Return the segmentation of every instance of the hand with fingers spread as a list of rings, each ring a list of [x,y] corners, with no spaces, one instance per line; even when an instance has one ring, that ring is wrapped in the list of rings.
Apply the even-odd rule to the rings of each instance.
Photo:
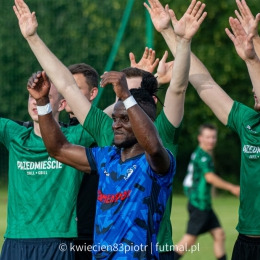
[[[257,14],[255,18],[252,13],[246,3],[245,0],[236,0],[236,1],[239,11],[235,10],[235,13],[237,17],[244,29],[247,34],[253,34],[253,37],[258,36],[258,25],[260,18],[260,13]]]
[[[19,22],[20,29],[22,34],[26,39],[32,36],[36,35],[38,25],[36,17],[34,12],[31,13],[28,7],[23,0],[15,0],[15,6],[13,6],[13,9],[16,15]]]
[[[101,87],[105,87],[108,84],[112,84],[113,86],[114,91],[117,97],[121,99],[122,101],[131,96],[131,94],[128,88],[127,82],[126,79],[125,74],[122,72],[110,71],[112,72],[107,72],[102,75],[101,78],[102,79],[100,83]]]
[[[169,12],[176,35],[187,40],[191,40],[191,39],[195,34],[198,30],[201,24],[204,20],[207,14],[207,13],[203,11],[206,5],[201,3],[202,2],[196,2],[196,0],[192,0],[191,4],[190,5],[185,13],[182,18],[178,21],[173,10],[170,9]]]
[[[165,9],[162,5],[158,0],[148,0],[150,6],[148,6],[145,2],[144,5],[149,13],[154,26],[157,31],[160,32],[169,28],[171,28],[170,21],[169,10],[169,6],[167,5],[166,4]]]
[[[166,61],[168,57],[168,51],[165,51],[165,53],[159,63],[159,65],[157,69],[157,73],[154,75],[157,76],[157,79],[159,86],[165,84],[169,83],[172,77],[172,70],[174,63],[174,61],[166,62]]]
[[[159,58],[155,59],[155,51],[150,48],[146,47],[142,57],[140,61],[137,63],[136,63],[134,54],[131,52],[129,55],[130,60],[131,64],[131,67],[133,67],[147,71],[151,73],[152,73],[157,66],[159,62]]]
[[[27,89],[30,94],[36,101],[43,98],[48,98],[49,92],[51,85],[50,81],[48,77],[44,71],[38,71],[38,72],[33,74],[29,79],[27,85]]]
[[[257,58],[257,56],[254,49],[253,40],[253,34],[248,35],[245,31],[242,26],[238,20],[231,17],[230,16],[229,22],[233,32],[232,34],[228,28],[225,29],[225,30],[227,34],[233,43],[238,54],[244,61],[249,60],[251,60]]]

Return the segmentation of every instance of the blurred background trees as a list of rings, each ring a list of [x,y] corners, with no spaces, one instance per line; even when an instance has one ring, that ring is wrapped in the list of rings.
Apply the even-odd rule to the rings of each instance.
[[[39,26],[38,33],[48,46],[66,66],[76,63],[84,62],[94,67],[101,75],[104,71],[105,65],[117,34],[121,20],[127,4],[127,0],[116,0],[110,1],[92,0],[51,0],[39,1],[28,0],[26,2],[32,11],[36,11]],[[228,18],[233,15],[236,8],[235,0],[205,0],[208,15],[192,43],[192,51],[199,57],[209,70],[216,82],[234,99],[252,107],[254,103],[251,84],[245,64],[238,56],[235,51],[232,43],[226,35],[224,29],[229,26]],[[28,95],[26,87],[27,80],[33,72],[41,70],[40,66],[20,32],[17,24],[17,20],[12,10],[13,1],[7,0],[2,0],[1,4],[0,27],[0,64],[1,68],[0,79],[1,92],[0,99],[1,108],[0,116],[18,120],[30,120],[27,110],[27,101]],[[190,156],[197,144],[197,130],[199,125],[205,122],[211,122],[218,126],[219,132],[219,139],[215,154],[216,170],[219,175],[234,182],[239,182],[240,155],[240,141],[236,134],[221,124],[199,98],[195,90],[190,85],[187,92],[183,129],[179,144],[179,151],[177,159],[176,191],[181,190],[181,182],[184,177]],[[141,0],[135,0],[125,31],[113,65],[111,70],[119,70],[129,66],[128,52],[134,52],[137,59],[141,58],[146,42],[145,36],[146,26],[145,9]],[[164,6],[167,2],[175,12],[178,18],[185,12],[190,2],[189,0],[175,0],[171,2],[163,1]],[[161,35],[154,30],[154,47],[159,58],[163,55],[164,51],[168,49]],[[113,102],[115,97],[111,88],[106,88],[98,106],[104,108]],[[0,171],[0,175],[7,176],[7,152],[1,145],[0,154],[2,171]],[[260,11],[255,0],[248,0],[248,4],[254,14]],[[166,85],[159,95],[164,97]],[[68,121],[64,112],[62,121]],[[162,108],[158,106],[158,111]]]

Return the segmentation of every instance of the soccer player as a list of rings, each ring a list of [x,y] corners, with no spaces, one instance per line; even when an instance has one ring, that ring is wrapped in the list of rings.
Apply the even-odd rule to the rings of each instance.
[[[92,255],[91,250],[88,250],[88,246],[91,246],[93,243],[93,238],[96,203],[97,198],[98,176],[96,175],[90,175],[84,174],[81,182],[80,187],[78,194],[77,201],[77,224],[78,238],[74,238],[75,252],[75,260],[81,260],[92,259]],[[96,96],[98,91],[98,84],[99,76],[96,70],[92,67],[84,63],[69,65],[68,69],[72,74],[79,88],[84,96],[90,101],[91,103]],[[59,122],[61,126],[68,127],[72,127],[77,126],[78,128],[79,123],[73,112],[71,110],[67,103],[65,109],[69,114],[69,120],[68,124],[66,124]],[[33,83],[37,85],[44,84],[50,84],[43,80],[42,73],[41,71],[33,74],[28,81],[27,85],[31,86]],[[30,122],[22,122],[22,125],[28,126]]]
[[[186,233],[178,244],[176,245],[174,259],[177,260],[186,253],[182,248],[189,248],[195,243],[198,236],[203,233],[208,232],[211,234],[214,240],[214,253],[217,259],[226,260],[226,256],[224,244],[225,236],[224,231],[221,227],[219,221],[212,208],[211,201],[211,185],[212,185],[218,188],[230,191],[234,195],[239,196],[240,188],[237,186],[223,180],[214,173],[213,151],[217,141],[217,128],[210,124],[204,124],[199,127],[198,140],[199,144],[195,151],[192,153],[190,162],[188,167],[188,171],[183,184],[185,193],[189,199],[188,207],[189,215],[189,219]]]
[[[259,184],[258,185],[259,162],[258,149],[260,137],[258,132],[259,122],[259,114],[250,108],[245,106],[237,101],[233,101],[217,83],[212,78],[209,72],[197,57],[191,52],[191,65],[190,69],[189,80],[198,93],[202,100],[207,104],[222,123],[238,133],[240,137],[242,146],[241,149],[241,175],[240,184],[241,190],[240,195],[239,222],[236,228],[240,234],[234,248],[232,259],[236,260],[251,259],[257,259],[260,249],[259,245],[260,227],[259,219],[260,215],[256,205],[260,205]],[[254,96],[258,105],[260,97],[260,83],[259,78],[260,66],[260,62],[254,50],[253,41],[254,34],[247,35],[238,20],[231,18],[229,21],[232,28],[234,35],[227,30],[226,31],[233,42],[239,56],[245,61],[253,86]],[[173,12],[164,9],[158,0],[149,0],[152,4],[157,13],[151,20],[158,22],[157,30],[162,30],[166,37],[171,37],[174,39],[175,32],[170,25],[170,18],[175,22],[176,18]],[[177,41],[173,43],[172,53],[176,53]],[[255,19],[258,24],[259,14]],[[165,20],[160,18],[165,16]]]
[[[9,154],[8,208],[7,223],[6,233],[0,259],[5,260],[15,259],[19,260],[26,259],[38,259],[47,260],[51,259],[64,260],[74,260],[74,252],[70,251],[62,252],[65,247],[69,247],[73,242],[72,238],[77,236],[76,205],[76,201],[79,188],[83,174],[76,170],[50,157],[46,149],[42,140],[38,119],[42,111],[37,108],[35,99],[29,94],[28,105],[28,112],[33,121],[33,127],[26,128],[10,120],[2,118],[0,120],[0,141],[8,148]],[[79,125],[73,129],[61,127],[62,132],[71,142],[87,146],[91,146],[94,142],[93,138]],[[52,83],[49,94],[54,120],[58,122],[59,114],[66,106],[66,101],[59,93]]]

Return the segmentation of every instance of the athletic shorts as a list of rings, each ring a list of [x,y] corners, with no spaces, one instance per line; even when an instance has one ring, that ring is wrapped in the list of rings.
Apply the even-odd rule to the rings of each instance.
[[[160,252],[159,255],[159,259],[162,260],[174,260],[174,251],[169,251],[167,252]]]
[[[232,256],[232,260],[255,260],[260,259],[260,238],[255,238],[244,236],[246,235],[239,234],[234,246]]]
[[[75,256],[75,260],[91,260],[92,258],[92,251],[91,249],[93,244],[93,240],[89,240],[83,239],[77,238],[79,239],[74,239]]]
[[[213,210],[200,210],[192,205],[191,205],[189,201],[188,205],[189,219],[188,223],[187,232],[185,233],[196,236],[205,233],[213,229],[221,227],[218,219]]]
[[[4,242],[1,253],[0,260],[74,260],[74,251],[70,249],[73,244],[73,239],[55,239],[51,238],[41,239],[10,239],[6,238]]]

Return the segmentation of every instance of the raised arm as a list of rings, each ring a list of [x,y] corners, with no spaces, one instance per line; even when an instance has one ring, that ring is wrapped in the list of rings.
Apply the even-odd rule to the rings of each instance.
[[[48,152],[50,156],[65,164],[69,165],[81,171],[86,173],[90,173],[90,167],[87,159],[86,154],[85,148],[80,146],[74,145],[68,142],[66,138],[60,129],[60,127],[53,117],[52,113],[50,112],[42,115],[38,114],[38,118],[42,137]],[[49,80],[44,72],[37,72],[37,80],[35,80],[33,84],[28,84],[27,88],[31,96],[36,100],[37,106],[45,106],[50,103],[50,101],[48,96],[50,88],[50,84]]]
[[[171,50],[175,48],[175,40],[176,40],[177,44],[176,56],[172,72],[172,75],[169,87],[167,90],[164,105],[164,111],[166,116],[173,126],[178,127],[183,117],[184,111],[184,104],[186,89],[188,85],[188,81],[190,65],[190,48],[191,40],[199,28],[206,16],[206,12],[202,13],[206,5],[193,0],[182,18],[178,22],[172,10],[172,19],[175,33],[177,36],[177,40],[175,36],[169,37],[165,37],[165,40]],[[151,0],[151,9],[146,5],[147,8],[152,17],[161,17],[160,13],[166,16],[165,20],[160,21],[156,21],[156,28],[167,28],[164,30],[168,30],[170,21],[168,11],[168,6],[164,9],[158,2],[154,5]],[[159,15],[155,14],[159,11]]]
[[[57,58],[47,47],[37,34],[37,28],[38,24],[36,19],[35,12],[31,13],[28,7],[23,0],[15,0],[15,5],[13,8],[16,15],[18,19],[22,35],[24,36],[43,69],[47,74],[60,93],[64,96],[80,123],[83,124],[84,121],[90,109],[91,105],[90,103],[81,92],[76,83],[71,73]]]
[[[140,146],[144,149],[146,156],[148,162],[152,169],[159,174],[166,173],[169,168],[170,163],[169,156],[167,152],[163,146],[161,142],[156,129],[153,123],[140,106],[136,104],[127,109],[128,117],[134,134]],[[109,84],[113,84],[114,90],[119,99],[123,101],[130,97],[131,95],[130,91],[129,91],[124,73],[120,72],[111,72],[105,73],[102,77],[101,86],[103,87]]]
[[[228,116],[233,104],[233,101],[216,82],[215,82],[206,68],[198,58],[192,53],[191,54],[189,80],[190,82],[197,91],[202,100],[208,105],[218,118],[223,124],[227,124]],[[166,42],[169,42],[169,47],[171,51],[174,56],[176,55],[177,41],[177,37],[172,27],[170,26],[169,21],[171,19],[176,19],[173,11],[169,9],[167,4],[164,9],[158,0],[149,0],[150,5],[154,12],[150,13],[153,23],[157,31],[159,31],[163,36]]]
[[[233,32],[233,34],[231,33],[229,29],[226,28],[226,32],[227,34],[234,44],[236,50],[238,54],[245,62],[247,66],[252,83],[254,92],[258,100],[260,100],[260,83],[259,79],[260,69],[260,62],[259,58],[256,54],[254,47],[253,40],[254,35],[252,34],[247,34],[238,20],[231,17],[229,20],[229,22]]]
[[[260,38],[258,32],[258,26],[260,18],[260,14],[258,13],[255,18],[247,5],[245,0],[236,0],[236,1],[239,11],[235,10],[235,13],[238,19],[243,27],[245,31],[248,35],[252,34],[253,36],[253,41],[255,50],[259,58],[260,56]]]

